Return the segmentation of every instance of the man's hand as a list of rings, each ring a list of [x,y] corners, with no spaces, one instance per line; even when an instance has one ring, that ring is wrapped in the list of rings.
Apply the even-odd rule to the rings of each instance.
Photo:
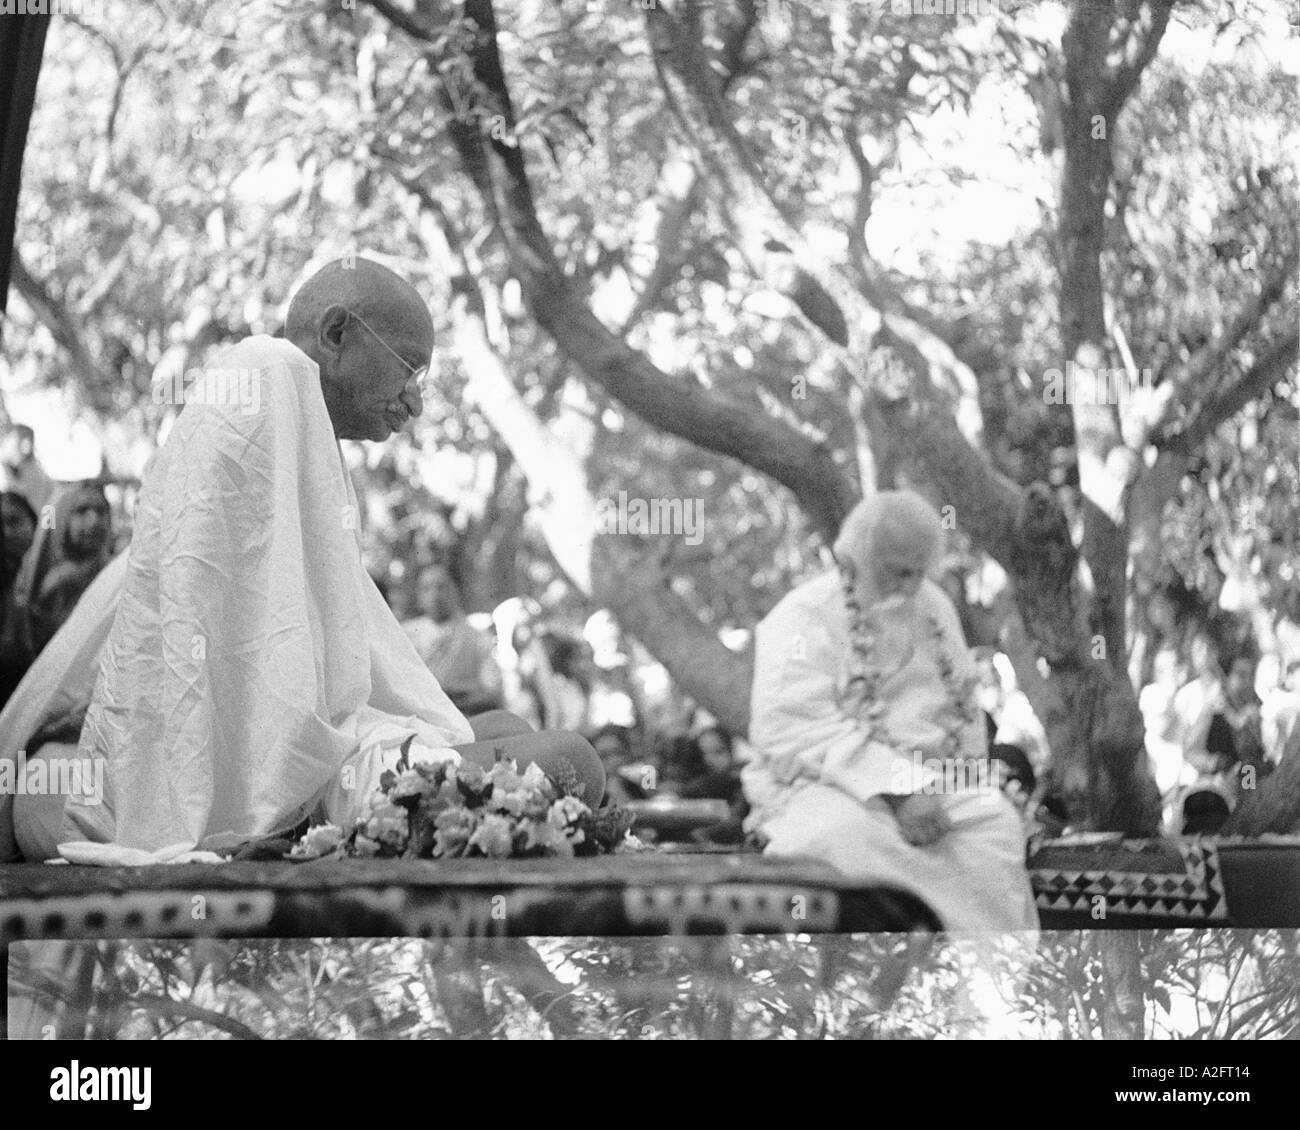
[[[894,812],[904,839],[914,846],[925,846],[936,842],[952,828],[952,824],[940,795],[912,794],[904,797],[896,804]]]

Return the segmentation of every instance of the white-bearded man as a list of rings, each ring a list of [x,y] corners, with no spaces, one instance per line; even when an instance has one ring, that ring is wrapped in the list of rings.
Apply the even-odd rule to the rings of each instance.
[[[862,502],[847,519],[834,547],[839,567],[802,585],[784,598],[758,627],[749,737],[756,753],[742,775],[753,811],[747,823],[766,837],[769,855],[818,857],[857,881],[909,889],[933,908],[946,930],[957,932],[1036,930],[1037,919],[1024,861],[1025,841],[1016,812],[981,766],[987,766],[986,732],[974,695],[976,673],[954,607],[930,576],[943,536],[939,517],[924,499],[908,491],[885,491]]]
[[[468,758],[490,765],[495,747],[511,758],[557,769],[559,757],[571,762],[594,805],[605,787],[598,757],[578,735],[540,734],[500,711],[471,723],[453,706],[394,618],[361,563],[358,503],[339,440],[384,441],[421,411],[420,384],[434,348],[434,322],[412,285],[372,260],[354,259],[328,265],[305,282],[289,305],[284,338],[245,338],[184,390],[185,405],[141,486],[128,560],[116,560],[92,586],[0,715],[0,759],[21,763],[38,757],[103,761],[104,796],[0,796],[0,860],[51,858],[68,841],[89,841],[152,853],[198,843],[215,850],[286,833],[313,815],[347,826],[410,739],[411,760]],[[31,738],[40,729],[51,739],[39,751]]]

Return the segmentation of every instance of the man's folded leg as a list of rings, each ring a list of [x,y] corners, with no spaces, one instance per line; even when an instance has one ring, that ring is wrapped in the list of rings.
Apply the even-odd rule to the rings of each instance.
[[[27,792],[15,796],[13,810],[14,834],[22,858],[29,863],[59,858],[58,844],[65,839],[63,824],[67,795],[54,789],[35,793]],[[44,763],[40,778],[46,781],[57,780],[55,765],[70,764],[79,757],[76,743],[47,742],[25,760],[27,775],[32,778],[37,763]]]
[[[594,809],[600,804],[605,792],[605,772],[599,756],[589,742],[579,734],[565,731],[534,732],[526,722],[504,710],[497,710],[469,719],[477,741],[452,747],[468,762],[489,769],[498,759],[515,760],[520,772],[533,762],[552,777],[561,771],[564,763],[571,765],[579,782],[583,785],[582,800]]]
[[[502,709],[495,709],[467,717],[476,742],[525,734],[531,734],[536,732],[528,722],[509,711]]]
[[[579,734],[561,731],[534,732],[528,724],[505,711],[493,711],[470,720],[470,726],[476,740],[421,753],[418,746],[411,748],[412,760],[422,760],[429,753],[444,755],[449,750],[467,762],[488,770],[499,758],[516,762],[520,772],[533,762],[550,775],[561,773],[563,765],[570,765],[583,788],[581,799],[594,809],[602,802],[605,786],[604,767],[592,746]],[[363,746],[331,781],[315,806],[315,817],[346,828],[365,813],[366,800],[379,788],[383,772],[394,768],[398,762],[398,733],[385,735],[382,741]]]

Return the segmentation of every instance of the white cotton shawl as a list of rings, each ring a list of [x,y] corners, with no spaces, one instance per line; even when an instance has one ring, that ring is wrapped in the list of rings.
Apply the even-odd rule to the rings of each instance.
[[[377,753],[394,749],[413,733],[421,746],[453,758],[448,746],[472,740],[472,730],[424,665],[361,564],[357,499],[327,412],[315,363],[288,341],[257,335],[230,349],[208,377],[186,390],[186,405],[145,480],[137,505],[127,573],[81,737],[80,754],[107,759],[107,803],[92,806],[73,798],[65,808],[64,839],[88,839],[151,851],[216,835],[255,836],[286,830],[320,804],[333,816],[357,808],[377,776]]]

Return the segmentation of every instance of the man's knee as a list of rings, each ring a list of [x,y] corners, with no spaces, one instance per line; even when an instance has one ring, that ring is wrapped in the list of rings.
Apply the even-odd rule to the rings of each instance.
[[[486,741],[533,733],[533,728],[522,718],[504,709],[495,709],[472,716],[468,719],[476,741]]]
[[[13,797],[13,823],[14,837],[23,859],[29,862],[40,862],[58,857],[58,846],[68,795],[52,788],[29,792],[25,790]],[[53,767],[61,758],[76,757],[76,745],[50,742],[42,745],[38,751],[27,758],[24,766],[28,771],[38,762],[46,763],[42,778],[47,781],[58,780]]]
[[[1023,854],[1026,837],[1025,829],[1015,805],[997,789],[956,794],[950,798],[945,809],[953,825],[949,834],[978,836],[984,842],[997,844],[1012,854]]]
[[[499,758],[515,761],[521,773],[530,763],[536,763],[545,772],[553,777],[563,773],[565,765],[571,766],[578,781],[583,787],[582,800],[593,808],[600,805],[605,789],[605,772],[599,756],[589,742],[579,734],[563,731],[545,731],[538,733],[529,731],[474,742],[454,747],[464,760],[488,769]]]

